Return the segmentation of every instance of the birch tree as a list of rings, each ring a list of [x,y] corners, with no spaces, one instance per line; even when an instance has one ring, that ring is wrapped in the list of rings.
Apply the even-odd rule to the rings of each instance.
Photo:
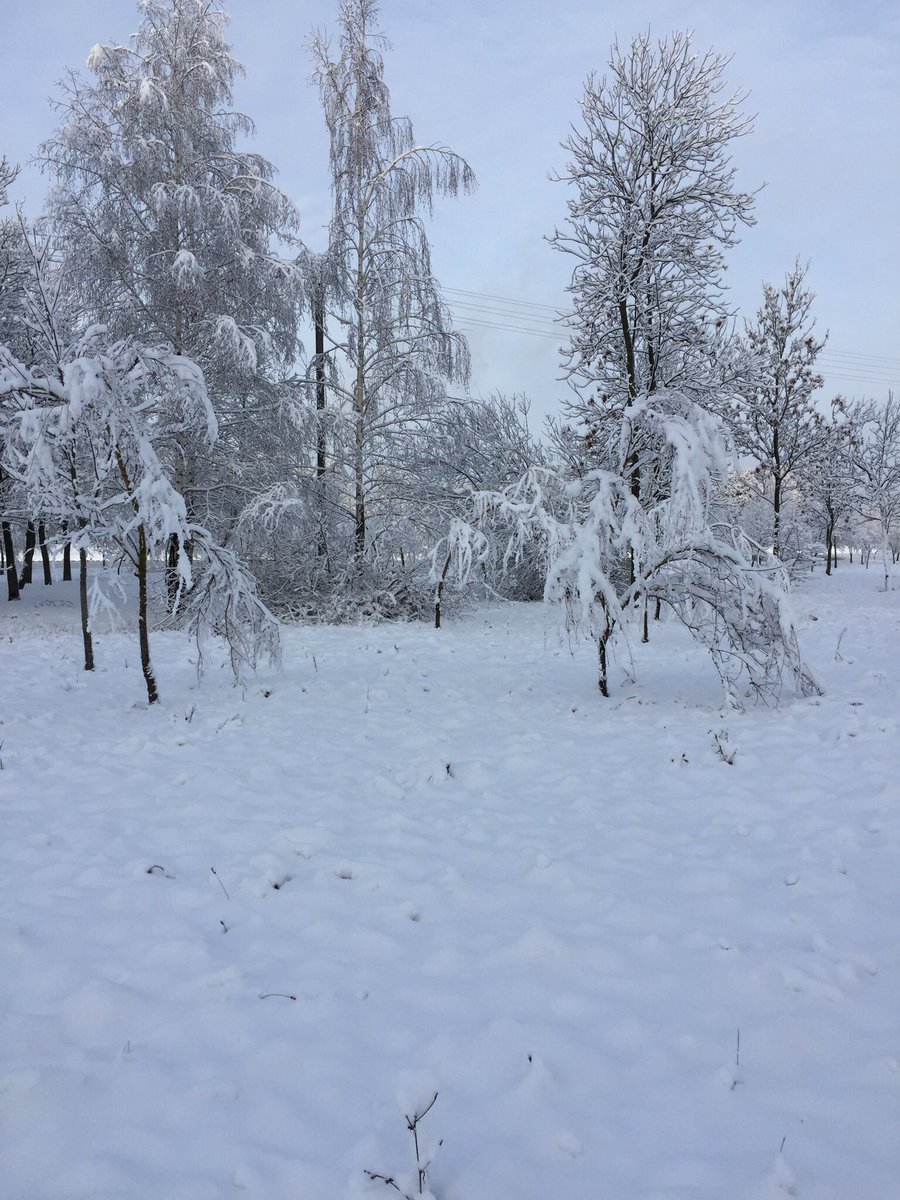
[[[95,45],[88,58],[89,80],[72,71],[62,84],[56,104],[60,117],[59,131],[42,148],[43,163],[55,180],[49,209],[82,310],[82,328],[102,322],[112,341],[131,338],[193,360],[203,372],[222,432],[211,461],[209,448],[185,435],[173,449],[174,482],[185,496],[192,519],[201,517],[225,534],[256,487],[253,464],[245,464],[247,447],[265,437],[268,419],[295,351],[299,274],[276,254],[275,246],[293,242],[297,223],[297,211],[273,183],[274,169],[267,159],[238,147],[254,130],[249,118],[234,110],[233,86],[242,69],[225,38],[227,16],[213,0],[141,0],[141,24],[127,44]]]
[[[377,0],[343,0],[339,12],[340,37],[334,50],[323,33],[313,39],[315,73],[329,134],[333,208],[329,231],[330,276],[327,351],[335,366],[332,396],[344,419],[336,429],[335,453],[342,457],[352,515],[351,554],[355,576],[378,559],[389,570],[403,542],[392,534],[397,523],[410,521],[415,495],[412,451],[417,436],[444,402],[448,383],[465,384],[470,364],[465,339],[454,331],[431,267],[431,254],[423,220],[437,196],[469,191],[474,185],[473,173],[463,159],[442,144],[417,142],[409,119],[392,114],[382,52],[388,44],[379,31]]]
[[[26,275],[19,222],[8,213],[0,214],[0,345],[17,345],[21,332],[21,312],[24,280]],[[3,560],[7,582],[7,596],[10,601],[18,599],[20,593],[16,565],[11,510],[13,503],[14,482],[5,474],[2,465],[2,442],[0,442],[0,532]],[[8,190],[18,176],[18,170],[4,157],[0,157],[0,211],[8,204]],[[0,409],[0,425],[4,415]]]

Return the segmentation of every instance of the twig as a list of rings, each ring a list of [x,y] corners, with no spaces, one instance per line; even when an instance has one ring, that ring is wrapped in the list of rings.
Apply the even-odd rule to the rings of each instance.
[[[845,626],[840,633],[837,644],[834,657],[834,661],[844,661],[843,657],[840,653],[840,647],[843,637],[847,631],[847,627]]]
[[[408,1193],[401,1192],[402,1190],[393,1178],[365,1169],[364,1173],[371,1181],[379,1181],[393,1188],[401,1194],[405,1200],[414,1200]]]
[[[213,874],[219,883],[227,899],[230,901],[230,897],[227,890],[221,880],[218,876],[215,867],[210,868],[212,874]]]

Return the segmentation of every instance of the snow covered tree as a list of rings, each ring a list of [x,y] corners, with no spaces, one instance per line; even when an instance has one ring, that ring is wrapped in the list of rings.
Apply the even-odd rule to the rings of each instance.
[[[142,668],[150,704],[159,699],[149,645],[151,566],[175,545],[176,608],[183,599],[183,622],[201,642],[209,630],[226,636],[237,677],[262,654],[278,655],[278,625],[257,598],[254,584],[232,552],[218,545],[207,529],[190,520],[185,499],[172,483],[171,447],[188,433],[196,442],[214,443],[218,427],[202,374],[196,364],[167,347],[142,344],[134,339],[111,341],[102,326],[94,326],[84,335],[73,334],[60,267],[51,261],[49,241],[33,235],[26,241],[31,253],[31,277],[25,291],[23,318],[35,348],[32,362],[26,366],[0,345],[0,441],[3,466],[23,491],[31,510],[53,517],[71,530],[79,551],[82,622],[86,670],[94,669],[87,580],[87,546],[114,544],[133,567],[138,583],[138,633]],[[194,546],[193,563],[186,547]]]
[[[751,123],[740,115],[740,95],[723,96],[726,59],[711,52],[698,56],[687,34],[676,33],[655,45],[648,35],[640,35],[624,53],[614,45],[606,77],[589,76],[581,104],[584,128],[574,130],[563,146],[572,156],[566,174],[556,177],[573,187],[567,227],[554,233],[550,244],[576,259],[569,290],[574,308],[567,322],[571,336],[564,366],[579,399],[570,405],[570,417],[587,427],[591,447],[603,451],[603,420],[660,389],[678,390],[703,401],[710,382],[710,350],[729,315],[721,292],[725,250],[735,243],[740,225],[752,223],[752,195],[737,190],[729,143],[749,130]],[[634,462],[630,481],[637,495],[641,486]]]
[[[329,390],[342,419],[334,425],[334,451],[346,476],[352,513],[351,544],[352,573],[359,579],[365,564],[382,563],[389,572],[404,546],[396,527],[409,526],[415,513],[416,438],[444,404],[448,383],[464,383],[470,369],[465,339],[453,331],[434,276],[422,214],[430,212],[435,196],[471,190],[475,182],[469,165],[443,145],[417,143],[409,119],[392,115],[382,53],[387,42],[377,29],[377,0],[343,0],[339,12],[340,37],[336,55],[323,34],[313,38],[315,72],[329,134],[333,208],[329,231],[328,355],[334,366]]]
[[[465,552],[471,561],[472,550],[467,531],[467,518],[474,495],[504,491],[530,470],[548,466],[550,459],[548,448],[534,437],[529,425],[529,403],[524,397],[499,394],[452,405],[434,430],[429,464],[423,464],[423,478],[430,480],[432,522],[440,537],[432,553],[431,581],[435,588],[435,622],[440,627],[443,596],[460,540],[469,548]],[[516,557],[508,556],[495,537],[485,541],[477,558],[480,578],[490,591],[517,600],[536,600],[543,595],[545,568],[540,552],[530,553],[524,546]],[[472,562],[462,575],[469,582]]]
[[[841,522],[846,523],[855,510],[858,486],[854,457],[859,448],[860,430],[851,415],[843,398],[837,397],[832,403],[831,416],[821,420],[820,433],[815,445],[795,471],[805,517],[820,531],[826,554],[826,574],[830,575],[837,560],[837,531]]]
[[[256,488],[251,451],[268,433],[268,419],[295,352],[299,273],[275,254],[274,246],[291,243],[298,220],[293,206],[273,184],[274,168],[262,157],[239,148],[253,124],[233,108],[233,83],[242,70],[225,39],[226,15],[213,0],[141,0],[141,25],[127,45],[96,45],[89,56],[90,82],[71,72],[56,103],[61,117],[59,131],[42,149],[44,165],[56,177],[50,209],[71,281],[82,307],[82,329],[102,322],[113,341],[129,338],[191,358],[202,370],[222,431],[211,463],[209,448],[186,433],[170,448],[176,481],[193,519],[201,517],[224,535]]]
[[[772,549],[777,558],[791,553],[783,527],[782,512],[788,484],[804,463],[826,446],[828,429],[812,398],[824,379],[815,371],[815,362],[827,340],[814,337],[813,294],[806,285],[807,267],[797,261],[780,288],[765,283],[763,303],[754,321],[747,324],[744,342],[746,365],[744,377],[725,412],[739,451],[756,459],[761,494],[772,506]]]
[[[857,478],[857,506],[862,519],[877,532],[880,542],[886,592],[890,589],[892,560],[891,539],[900,525],[900,401],[890,393],[884,405],[861,401],[851,409],[851,415],[860,427],[861,435],[853,453],[853,463]]]
[[[20,318],[24,285],[28,276],[27,255],[24,243],[22,222],[14,212],[0,215],[0,344],[17,346],[23,333]],[[17,177],[18,169],[10,165],[5,158],[0,158],[0,211],[8,204],[8,189]]]
[[[20,244],[18,223],[5,215],[0,217],[0,345],[10,344],[17,326],[17,314],[20,306],[21,292]],[[9,507],[11,502],[11,482],[2,469],[2,444],[0,444],[0,531],[3,561],[7,582],[8,600],[19,599],[19,591]],[[8,189],[17,176],[17,170],[4,156],[0,160],[0,210],[8,203]],[[3,414],[0,410],[0,423]]]
[[[456,524],[450,547],[461,581],[493,552],[491,542],[501,535],[507,560],[514,562],[533,541],[546,562],[545,600],[564,609],[568,628],[595,641],[598,655],[598,684],[602,696],[609,696],[609,649],[637,614],[646,626],[647,609],[657,605],[673,614],[709,652],[730,702],[739,707],[746,689],[761,697],[777,696],[787,674],[802,695],[814,694],[820,689],[802,659],[789,612],[783,572],[777,567],[767,571],[751,564],[752,550],[740,530],[721,518],[720,497],[729,462],[720,421],[677,393],[658,393],[630,404],[623,414],[618,469],[593,469],[576,481],[550,468],[533,468],[505,491],[476,496],[476,521]],[[655,465],[662,498],[651,504],[633,495],[625,458],[637,440],[665,446]]]
[[[636,617],[647,641],[649,609],[671,611],[709,650],[731,699],[739,701],[741,679],[762,694],[776,691],[787,668],[802,693],[817,690],[799,655],[777,564],[768,572],[752,567],[742,533],[728,524],[721,499],[727,466],[721,422],[708,411],[721,399],[723,370],[713,355],[728,314],[720,291],[725,251],[751,216],[752,196],[737,190],[728,145],[748,128],[736,97],[722,98],[724,58],[696,55],[686,34],[656,43],[641,35],[624,55],[614,46],[606,79],[590,77],[582,104],[585,126],[564,144],[573,157],[564,179],[574,187],[567,231],[555,233],[551,243],[576,259],[570,290],[573,300],[566,370],[579,398],[569,409],[570,419],[585,430],[581,446],[569,459],[569,471],[530,471],[512,488],[482,497],[472,537],[484,538],[489,516],[511,525],[508,553],[514,557],[533,532],[542,540],[547,564],[545,598],[565,607],[571,624],[595,640],[598,652],[600,692],[608,695],[608,649],[613,637]],[[462,564],[470,546],[458,532],[456,556]]]

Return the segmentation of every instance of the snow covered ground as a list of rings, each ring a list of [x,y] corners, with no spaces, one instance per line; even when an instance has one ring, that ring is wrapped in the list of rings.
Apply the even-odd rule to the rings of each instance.
[[[421,626],[295,629],[286,634],[285,668],[241,694],[217,663],[198,688],[184,640],[172,633],[153,639],[162,704],[145,707],[134,636],[98,636],[96,675],[80,671],[75,594],[58,584],[0,608],[0,1164],[3,1200],[326,1200],[393,1196],[417,1191],[415,1148],[404,1118],[439,1096],[417,1131],[423,1162],[442,1138],[424,1185],[440,1200],[886,1200],[900,1194],[900,592],[879,592],[879,572],[842,564],[833,580],[815,575],[796,594],[805,651],[828,689],[824,698],[738,714],[722,710],[716,677],[676,629],[656,630],[651,647],[634,647],[637,684],[616,669],[609,702],[595,692],[593,654],[547,633],[539,605],[481,608],[438,632]]]

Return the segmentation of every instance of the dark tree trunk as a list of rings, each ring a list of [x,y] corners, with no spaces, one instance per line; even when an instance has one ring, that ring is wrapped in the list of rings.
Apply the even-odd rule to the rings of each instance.
[[[81,621],[84,655],[84,671],[94,671],[94,658],[92,636],[90,625],[90,619],[88,593],[88,568],[87,553],[84,547],[79,548],[79,590]]]
[[[435,599],[435,621],[434,625],[435,629],[441,629],[442,607],[442,598],[446,577],[451,563],[452,553],[448,552],[440,578],[437,587]]]
[[[604,698],[608,698],[609,694],[608,690],[607,647],[609,632],[602,633],[598,641],[598,686],[601,694]]]
[[[43,573],[43,580],[46,587],[53,584],[50,557],[46,539],[46,532],[44,522],[38,523],[38,541],[41,557]]]
[[[315,368],[317,423],[317,438],[316,469],[319,509],[319,522],[320,528],[318,550],[320,558],[327,560],[325,477],[327,464],[326,453],[326,441],[324,421],[326,406],[325,343],[325,321],[324,298],[320,289],[316,297],[314,314],[315,334]]]
[[[71,541],[67,540],[64,546],[63,555],[63,571],[62,578],[64,582],[72,581],[71,552]]]
[[[8,594],[8,601],[20,599],[20,592],[16,568],[14,548],[11,527],[9,521],[2,520],[2,533]]]
[[[782,492],[782,479],[776,474],[774,478],[773,501],[773,552],[776,558],[781,558],[780,533],[780,523]]]
[[[33,522],[29,521],[26,528],[26,537],[22,571],[19,578],[19,585],[20,589],[25,586],[32,583],[33,559],[36,546],[36,530]]]
[[[139,600],[138,626],[141,662],[142,669],[147,688],[148,702],[152,704],[158,702],[159,696],[150,657],[148,615],[148,551],[146,533],[143,525],[140,525],[138,531],[138,566]]]
[[[170,535],[166,553],[166,585],[169,609],[174,609],[178,592],[178,585],[179,581],[177,568],[179,555],[179,542],[178,535],[174,533]]]
[[[187,538],[183,543],[176,533],[170,535],[166,553],[166,569],[165,574],[168,605],[170,611],[174,611],[179,599],[179,593],[182,586],[182,581],[178,565],[182,546],[190,564],[193,560],[193,542]]]

